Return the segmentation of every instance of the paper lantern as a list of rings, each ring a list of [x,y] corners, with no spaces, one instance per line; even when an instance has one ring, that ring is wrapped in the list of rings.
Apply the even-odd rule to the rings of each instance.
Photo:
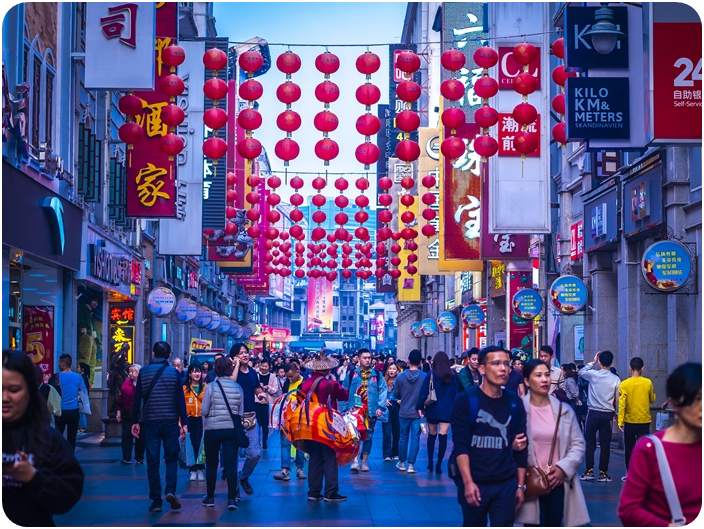
[[[262,151],[262,146],[260,142],[256,138],[249,137],[237,143],[237,150],[240,155],[244,158],[250,160],[256,159],[260,155]],[[205,153],[205,147],[204,150]]]
[[[565,105],[565,94],[558,94],[553,98],[551,106],[556,113],[564,115],[566,110]]]
[[[512,113],[513,118],[516,122],[521,125],[527,125],[531,124],[536,121],[537,117],[537,109],[532,105],[526,102],[522,102],[515,106]]]
[[[315,146],[315,153],[317,157],[327,162],[337,157],[339,153],[339,147],[337,143],[333,140],[329,138],[324,138],[318,141]]]
[[[419,99],[421,95],[421,88],[419,84],[412,81],[403,81],[397,85],[396,91],[397,97],[402,100],[408,102],[413,102]]]
[[[330,81],[324,81],[317,85],[315,89],[315,96],[320,102],[327,103],[331,103],[337,100],[340,96],[339,87],[334,83]]]
[[[552,131],[552,135],[555,141],[563,145],[567,143],[566,132],[566,127],[565,122],[560,122],[553,126]]]
[[[302,123],[300,115],[296,112],[292,110],[286,110],[280,114],[277,118],[277,124],[278,128],[286,132],[293,132],[299,129]]]
[[[238,92],[241,99],[249,101],[253,101],[257,100],[262,97],[263,93],[263,87],[260,82],[254,79],[249,79],[240,85]]]
[[[203,88],[203,92],[205,96],[209,99],[214,100],[220,100],[225,98],[227,94],[228,90],[226,82],[224,80],[217,78],[212,78],[204,82]]]
[[[483,76],[476,81],[474,85],[474,91],[476,95],[483,99],[487,99],[493,97],[497,94],[498,90],[498,84],[496,80],[488,76]],[[515,86],[515,79],[514,84]]]
[[[534,92],[537,88],[537,81],[535,77],[529,73],[525,72],[518,75],[514,78],[513,86],[515,91],[520,94],[524,95],[528,95]]]
[[[499,115],[497,111],[493,108],[487,105],[484,105],[478,109],[475,113],[474,119],[476,124],[483,128],[490,128],[498,123]]]
[[[442,113],[441,118],[443,125],[451,129],[456,129],[460,127],[465,124],[466,118],[464,110],[457,108],[445,108]]]
[[[328,51],[316,56],[315,62],[315,66],[318,71],[327,75],[334,73],[339,69],[340,65],[340,61],[338,57],[332,53]]]
[[[238,124],[245,130],[256,130],[262,125],[262,117],[260,113],[253,108],[243,108],[239,113],[237,119]],[[225,113],[225,122],[222,126],[226,125],[227,116]],[[208,109],[205,113],[206,115],[209,111],[215,109]],[[213,128],[221,128],[219,127],[210,127]]]
[[[263,64],[263,58],[261,53],[253,50],[249,50],[241,53],[238,59],[238,63],[241,69],[246,72],[251,73],[255,72],[261,68]]]
[[[161,78],[159,82],[159,86],[164,93],[171,97],[176,97],[182,94],[185,89],[185,85],[183,81],[179,76],[174,74],[170,74]]]
[[[119,138],[123,142],[130,145],[137,143],[142,139],[144,133],[143,128],[134,122],[128,122],[121,125],[118,131]]]
[[[160,149],[166,154],[170,156],[174,156],[180,153],[183,149],[185,145],[184,140],[178,135],[173,133],[169,133],[160,138]]]
[[[222,108],[218,107],[213,107],[206,110],[203,115],[203,121],[206,126],[213,130],[219,129],[223,127],[227,124],[228,117],[226,112]]]
[[[284,138],[276,143],[275,148],[275,153],[277,157],[286,162],[288,162],[298,157],[300,153],[300,148],[297,143],[293,140],[289,138]]]
[[[370,75],[378,71],[381,65],[380,59],[377,55],[370,51],[366,51],[356,59],[356,67],[359,72],[366,75]]]
[[[420,125],[420,118],[418,113],[409,110],[405,110],[396,114],[396,127],[405,132],[410,133],[418,129]]]
[[[143,109],[144,101],[140,98],[132,94],[128,94],[120,98],[118,102],[118,107],[121,112],[127,115],[135,116],[141,114]]]
[[[456,159],[463,155],[465,151],[465,145],[463,140],[459,138],[454,136],[450,136],[444,140],[441,144],[441,151],[444,156],[451,159]]]
[[[176,67],[183,63],[186,57],[185,50],[181,47],[177,45],[170,45],[163,49],[161,55],[162,62],[166,65],[170,67]]]
[[[377,162],[380,156],[380,150],[378,146],[374,144],[369,142],[364,143],[359,145],[355,151],[355,156],[358,161],[366,166],[369,166]]]
[[[276,95],[278,100],[288,105],[293,103],[299,100],[301,96],[301,91],[300,87],[296,84],[292,82],[287,82],[282,84],[277,88]]]
[[[316,129],[322,132],[331,132],[337,129],[339,124],[338,117],[333,113],[325,109],[324,111],[317,113],[314,119],[314,125]]]
[[[227,55],[224,51],[217,48],[211,48],[204,53],[203,59],[203,63],[207,69],[216,71],[223,69],[227,66]]]
[[[551,51],[557,58],[564,59],[564,38],[559,38],[554,41],[551,47]]]
[[[358,102],[366,106],[370,106],[375,104],[379,102],[381,95],[380,89],[376,86],[369,83],[367,83],[360,86],[356,91],[355,95]]]
[[[563,65],[559,65],[553,69],[551,76],[553,81],[559,86],[564,87],[566,80],[571,77],[576,77],[576,72],[566,72]]]
[[[515,150],[524,156],[532,153],[538,148],[538,136],[537,134],[524,131],[520,131],[514,135],[513,144]]]
[[[480,135],[475,138],[474,143],[474,148],[475,152],[484,158],[487,158],[495,155],[498,149],[498,144],[496,140],[490,136],[486,135]]]
[[[406,139],[398,143],[395,151],[396,157],[403,161],[407,162],[411,162],[419,158],[420,154],[420,148],[417,142],[410,140]]]
[[[527,65],[534,61],[538,56],[538,49],[532,44],[527,42],[523,42],[514,46],[512,54],[514,59],[521,65]]]
[[[410,74],[416,71],[420,68],[421,62],[419,56],[413,52],[406,50],[408,51],[403,51],[397,56],[396,61],[396,67],[403,72]]]
[[[499,59],[497,51],[492,48],[488,46],[482,46],[475,51],[473,57],[475,63],[482,68],[487,69],[491,68],[497,64]]]
[[[160,117],[163,122],[170,127],[176,127],[184,121],[185,117],[185,113],[183,109],[179,106],[174,104],[169,104],[161,110]]]
[[[466,62],[466,58],[465,54],[461,51],[457,49],[453,48],[446,51],[442,53],[441,58],[441,65],[446,69],[451,71],[455,71],[459,70],[464,67]]]
[[[357,119],[355,126],[359,133],[365,136],[372,136],[378,133],[381,127],[381,123],[378,117],[371,114],[365,113]]]

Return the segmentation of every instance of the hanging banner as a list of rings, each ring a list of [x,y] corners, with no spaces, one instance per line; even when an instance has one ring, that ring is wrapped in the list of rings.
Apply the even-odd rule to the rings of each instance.
[[[150,292],[148,296],[147,303],[148,308],[155,316],[165,316],[170,314],[174,309],[176,302],[175,294],[169,289],[165,287],[157,287]]]
[[[308,287],[308,321],[307,332],[324,333],[333,332],[333,283],[328,281],[324,276],[317,278],[309,278]]]
[[[182,298],[177,302],[175,309],[175,313],[176,317],[179,321],[183,323],[191,321],[196,318],[198,307],[197,303],[190,298]]]
[[[582,280],[574,276],[566,275],[558,278],[553,282],[550,288],[550,300],[555,309],[563,314],[570,315],[575,313],[580,310],[586,305],[588,294],[587,289]]]
[[[377,342],[377,344],[381,345],[385,343],[385,314],[384,310],[377,310],[374,318]]]
[[[684,286],[692,272],[692,264],[690,254],[683,245],[675,241],[659,241],[648,247],[643,255],[641,271],[649,286],[661,292],[673,292]]]
[[[420,323],[420,329],[423,335],[427,337],[434,335],[437,331],[438,327],[437,323],[434,319],[430,318],[425,318]]]
[[[532,320],[542,311],[543,301],[541,296],[536,290],[526,288],[520,290],[514,294],[511,305],[513,310],[513,313],[520,318],[527,320]]]
[[[42,370],[45,383],[54,373],[54,306],[28,306],[24,305],[23,310],[23,349],[34,365],[39,365]]]
[[[445,332],[451,332],[455,328],[457,324],[457,320],[455,316],[452,312],[442,312],[438,317],[437,324],[440,331]]]
[[[531,321],[518,317],[514,311],[511,302],[519,291],[532,287],[532,272],[524,271],[508,271],[508,294],[506,315],[506,319],[508,323],[508,333],[509,349],[520,348],[528,353],[532,353],[533,343],[533,330]]]
[[[411,335],[415,338],[419,338],[424,335],[421,329],[421,322],[413,322],[410,327],[410,331]]]
[[[465,307],[462,311],[461,316],[463,321],[467,327],[471,329],[475,329],[482,325],[485,321],[485,315],[484,310],[480,306],[476,304],[472,304]]]

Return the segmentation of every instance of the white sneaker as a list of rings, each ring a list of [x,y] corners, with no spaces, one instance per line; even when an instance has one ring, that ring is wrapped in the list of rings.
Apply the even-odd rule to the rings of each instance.
[[[406,471],[406,467],[405,463],[406,462],[400,461],[396,464],[396,468],[401,471]]]
[[[355,458],[352,463],[350,469],[353,472],[358,472],[359,470],[359,462],[357,458]]]
[[[390,462],[392,460],[391,457],[385,457],[384,460],[386,462]]]
[[[197,481],[197,473],[196,471],[192,471],[191,473],[190,471],[190,481]]]
[[[416,471],[414,467],[414,464],[409,463],[408,466],[407,473],[416,473]]]
[[[363,472],[369,472],[370,470],[370,468],[367,462],[365,461],[364,460],[361,464],[360,470]]]
[[[297,479],[302,480],[308,479],[305,473],[302,468],[298,468],[296,472],[296,475]]]
[[[624,482],[627,480],[627,475],[625,475],[621,477],[621,481]]]
[[[203,470],[198,470],[197,473],[197,481],[205,481],[205,477],[204,472]]]

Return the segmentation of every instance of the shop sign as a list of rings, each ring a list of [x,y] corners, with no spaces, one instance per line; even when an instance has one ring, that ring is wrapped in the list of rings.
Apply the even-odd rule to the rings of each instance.
[[[532,320],[541,312],[543,305],[543,301],[541,296],[536,290],[526,288],[520,290],[513,295],[512,304],[513,313],[520,318],[526,320]]]
[[[193,300],[185,297],[180,299],[176,305],[175,310],[175,314],[178,321],[183,322],[188,322],[196,318],[198,307],[197,303]]]
[[[230,336],[234,336],[239,332],[240,328],[239,324],[235,321],[230,319],[231,323],[231,324],[228,330],[227,331],[227,335]]]
[[[437,331],[438,328],[437,323],[434,319],[430,318],[426,318],[421,321],[420,329],[423,335],[427,337],[434,335]]]
[[[198,327],[205,327],[209,324],[213,317],[212,311],[208,307],[200,305],[197,309],[197,313],[194,322]]]
[[[101,280],[113,285],[130,285],[132,278],[132,271],[133,263],[130,257],[123,254],[112,254],[107,251],[100,242],[97,244],[89,244],[90,275]]]
[[[231,325],[231,320],[227,317],[222,315],[220,323],[217,329],[217,332],[225,334],[229,329]]]
[[[39,365],[42,370],[44,381],[48,381],[49,377],[54,373],[54,306],[29,306],[25,305],[23,308],[23,349],[34,365]]]
[[[215,311],[211,311],[212,313],[212,318],[210,322],[206,325],[206,329],[211,330],[215,330],[219,327],[221,319],[221,317],[219,313]]]
[[[569,140],[604,140],[621,139],[628,140],[630,136],[630,113],[629,78],[591,78],[576,77],[567,79],[566,86],[566,108],[567,136]]]
[[[499,46],[498,49],[499,59],[498,84],[500,90],[505,89],[514,90],[513,86],[514,80],[519,74],[523,73],[523,65],[519,64],[513,56],[513,47]],[[538,51],[535,60],[529,63],[527,71],[535,77],[537,81],[537,90],[541,89],[540,61],[541,53],[541,47],[535,46]]]
[[[623,187],[623,231],[625,236],[629,237],[655,227],[663,222],[663,165],[658,158],[654,157],[657,161],[653,165],[648,165],[649,159],[638,165],[646,170],[641,174],[624,182]]]
[[[570,315],[575,313],[580,310],[586,305],[588,294],[586,286],[582,280],[574,276],[568,275],[560,277],[553,282],[550,288],[550,300],[554,308],[563,314]]]
[[[452,312],[443,312],[438,316],[437,323],[440,331],[445,332],[450,332],[455,328],[457,324],[457,320],[455,316]]]
[[[194,271],[189,269],[187,273],[187,288],[190,289],[195,289],[199,288],[199,275],[198,273]]]
[[[532,272],[524,271],[510,271],[508,275],[508,294],[506,316],[505,316],[508,321],[507,328],[507,332],[509,349],[518,348],[527,351],[532,350],[533,338],[532,322],[517,315],[513,302],[517,293],[532,286]]]
[[[376,334],[377,342],[380,346],[385,343],[385,310],[377,310],[373,321],[375,322],[376,326]]]
[[[495,297],[505,295],[506,289],[505,281],[506,273],[505,265],[504,261],[491,261],[491,275],[489,287],[491,297]]]
[[[171,313],[174,309],[176,302],[176,298],[173,292],[169,289],[165,287],[159,287],[152,290],[148,295],[147,304],[149,310],[156,316],[165,316]]]
[[[511,113],[499,113],[498,130],[498,156],[510,156],[519,157],[523,155],[515,149],[513,142],[515,135],[522,130],[522,126],[517,123]],[[526,128],[526,132],[532,133],[538,135],[540,134],[541,126],[540,122],[541,118],[539,114],[535,121]],[[541,146],[541,142],[538,141],[536,150],[529,154],[524,155],[530,157],[540,157]]]
[[[421,329],[421,322],[413,322],[410,327],[410,329],[411,335],[415,338],[419,338],[424,335]]]
[[[190,350],[192,353],[196,353],[200,351],[208,351],[212,349],[212,341],[203,339],[195,338],[191,338],[190,345]]]
[[[662,292],[672,292],[677,290],[685,284],[691,275],[692,267],[690,254],[683,245],[675,241],[659,241],[647,248],[643,256],[641,270],[648,284],[655,289]]]
[[[608,7],[613,10],[616,27],[625,34],[624,38],[619,38],[615,49],[610,53],[605,55],[598,52],[593,48],[590,36],[584,35],[594,26],[597,7],[566,7],[565,12],[564,30],[565,42],[565,67],[569,69],[608,68],[628,68],[628,15],[626,7]],[[634,35],[638,39],[641,35]]]
[[[110,303],[109,323],[112,325],[135,325],[135,308],[136,304],[133,302],[128,302],[126,303]]]
[[[128,344],[127,354],[126,359],[128,363],[133,363],[134,359],[134,351],[135,329],[134,325],[110,325],[109,327],[111,350],[112,348],[111,358],[120,352],[124,344]]]
[[[133,259],[131,266],[131,282],[135,285],[141,285],[142,275],[142,263],[138,260]]]
[[[580,259],[583,257],[584,245],[584,225],[583,221],[580,221],[575,224],[572,224],[570,229],[571,237],[570,260],[575,261]]]
[[[462,310],[461,317],[467,327],[471,329],[475,329],[481,326],[485,321],[485,315],[484,311],[481,306],[476,304],[472,304],[467,306]]]

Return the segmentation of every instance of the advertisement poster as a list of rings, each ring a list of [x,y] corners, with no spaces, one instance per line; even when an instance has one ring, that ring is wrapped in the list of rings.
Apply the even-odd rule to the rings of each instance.
[[[423,334],[421,328],[421,322],[413,322],[410,327],[410,331],[412,336],[415,338],[420,338]]]
[[[44,382],[48,381],[49,377],[53,374],[54,340],[54,307],[50,306],[23,306],[23,349],[29,357],[34,365],[39,365],[43,371]]]
[[[158,287],[150,291],[147,300],[147,305],[149,310],[156,316],[164,316],[168,315],[173,311],[176,304],[176,299],[173,291],[165,287]]]
[[[102,388],[102,379],[103,349],[103,338],[102,329],[103,313],[102,292],[88,288],[83,288],[77,302],[77,328],[78,332],[77,357],[77,363],[83,362],[90,366],[91,370],[89,381],[92,388]]]
[[[513,313],[521,319],[530,320],[534,319],[541,312],[543,304],[542,298],[538,292],[532,289],[525,288],[520,290],[514,294],[512,301],[512,307]]]
[[[485,320],[485,313],[481,306],[474,304],[465,307],[462,311],[461,315],[462,319],[467,327],[471,329],[475,329],[484,324]]]
[[[319,278],[309,278],[308,295],[308,320],[307,331],[311,332],[324,333],[333,332],[333,283],[329,282],[324,276]]]
[[[533,326],[531,320],[521,318],[516,315],[512,307],[508,307],[507,314],[507,319],[509,320],[508,331],[509,349],[519,348],[532,355],[533,345]],[[510,271],[508,274],[508,292],[511,300],[515,299],[516,294],[521,290],[532,287],[532,272],[524,271]]]
[[[450,312],[442,312],[438,317],[437,321],[439,329],[443,332],[448,332],[453,331],[457,324],[457,320],[454,314]]]
[[[438,331],[438,326],[436,321],[430,318],[426,318],[421,321],[420,329],[423,335],[427,337],[434,335]]]
[[[563,314],[570,315],[575,313],[583,308],[587,301],[587,289],[583,281],[576,277],[570,275],[566,275],[560,277],[554,281],[550,288],[550,301],[555,308]]]
[[[580,325],[573,326],[574,334],[574,341],[575,361],[584,361],[584,326]]]
[[[674,241],[660,241],[650,246],[644,253],[641,268],[644,277],[650,286],[662,292],[670,292],[678,290],[686,283],[691,273],[692,266],[690,254],[684,246]]]
[[[376,314],[374,319],[376,324],[376,332],[377,342],[380,346],[385,343],[385,312],[382,310],[377,310]]]

